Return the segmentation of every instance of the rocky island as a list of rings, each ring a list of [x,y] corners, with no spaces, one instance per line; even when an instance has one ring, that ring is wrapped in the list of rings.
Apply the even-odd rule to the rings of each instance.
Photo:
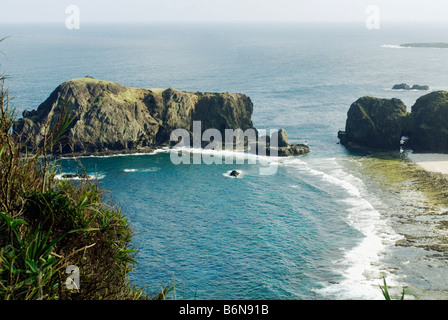
[[[339,131],[338,136],[342,144],[351,150],[388,151],[399,151],[402,143],[402,137],[408,137],[406,146],[418,153],[448,153],[448,91],[435,91],[419,98],[408,113],[406,106],[400,99],[382,99],[371,97],[363,97],[359,99],[350,106],[347,116],[345,131]]]
[[[23,117],[15,122],[13,129],[15,136],[24,143],[29,150],[34,150],[43,145],[50,128],[54,128],[61,120],[61,114],[71,120],[63,135],[64,137],[53,150],[54,155],[103,155],[150,152],[157,148],[171,146],[170,135],[175,129],[185,129],[189,132],[193,132],[193,121],[201,121],[201,132],[211,128],[219,130],[224,135],[225,129],[255,129],[252,122],[253,104],[250,98],[243,94],[235,93],[215,93],[187,92],[174,89],[138,89],[125,86],[113,82],[87,77],[70,80],[59,85],[36,110],[23,112]],[[307,146],[290,144],[286,139],[286,131],[279,135],[284,138],[278,148],[280,156],[302,155],[310,151]]]
[[[393,90],[428,90],[430,89],[429,86],[425,85],[418,85],[416,84],[411,87],[405,83],[400,83],[402,84],[397,84],[392,87]]]
[[[448,42],[431,42],[427,43],[408,43],[402,44],[399,46],[404,47],[425,48],[448,48]]]

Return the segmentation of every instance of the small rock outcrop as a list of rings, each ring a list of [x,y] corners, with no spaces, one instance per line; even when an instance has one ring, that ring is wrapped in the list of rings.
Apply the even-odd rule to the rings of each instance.
[[[266,151],[266,155],[277,155],[281,157],[298,156],[306,154],[310,152],[309,147],[303,144],[290,144],[287,136],[287,132],[282,128],[276,132],[274,132],[268,141]],[[277,144],[276,146],[270,143],[273,139],[277,139]]]
[[[392,87],[393,90],[419,90],[426,91],[430,89],[429,86],[425,85],[419,85],[415,84],[411,87],[407,84],[405,83],[401,83],[403,84],[397,84]]]
[[[282,128],[277,132],[278,144],[278,146],[279,148],[286,147],[290,146],[290,144],[288,140],[286,131]]]
[[[241,174],[236,170],[232,170],[229,175],[235,177],[237,177]]]
[[[412,90],[419,90],[426,91],[430,89],[429,86],[425,85],[413,85],[411,89]]]
[[[401,83],[403,84],[398,84],[394,85],[392,89],[395,90],[410,90],[411,88],[410,86],[405,83]]]

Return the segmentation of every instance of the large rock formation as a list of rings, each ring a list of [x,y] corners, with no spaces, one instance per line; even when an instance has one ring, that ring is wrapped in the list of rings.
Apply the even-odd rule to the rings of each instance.
[[[442,91],[437,91],[424,96],[420,97],[412,107],[411,117],[413,124],[412,132],[410,133],[409,146],[415,152],[425,152],[448,153],[448,92]]]
[[[62,153],[77,153],[90,154],[143,151],[151,149],[156,146],[170,145],[170,134],[174,129],[183,128],[190,131],[194,120],[202,121],[202,129],[215,128],[220,130],[240,128],[244,130],[252,127],[251,117],[253,110],[253,105],[249,97],[242,94],[218,93],[192,93],[171,89],[135,89],[111,82],[86,77],[65,82],[56,88],[46,101],[35,110],[23,113],[23,117],[16,122],[14,130],[24,141],[28,139],[28,146],[32,149],[43,144],[43,138],[48,130],[57,124],[61,112],[66,112],[68,117],[73,119],[65,134],[67,138],[61,147]]]
[[[352,104],[348,112],[348,116],[345,131],[340,131],[338,135],[342,144],[354,149],[359,148],[382,149],[395,149],[399,148],[407,114],[406,107],[402,101],[398,99],[380,99],[372,97],[362,97]]]
[[[412,107],[410,113],[406,112],[406,107],[399,99],[381,99],[369,97],[362,98],[352,104],[347,115],[346,130],[338,133],[341,143],[350,149],[375,150],[399,150],[403,135],[409,137],[406,146],[416,152],[448,153],[448,91],[436,91],[420,97]]]
[[[224,93],[193,93],[171,89],[139,89],[127,87],[113,82],[98,80],[91,77],[85,77],[68,81],[58,86],[44,102],[36,110],[24,112],[22,118],[15,122],[14,132],[26,145],[32,151],[43,145],[50,129],[56,127],[61,120],[61,115],[66,114],[71,121],[64,133],[64,137],[53,150],[54,153],[64,154],[83,155],[146,152],[162,146],[169,146],[178,142],[170,141],[171,133],[176,129],[185,129],[193,136],[195,132],[193,122],[201,121],[201,133],[208,129],[217,129],[224,139],[226,129],[254,130],[251,118],[253,110],[253,104],[249,97],[242,94]],[[290,154],[293,154],[296,147],[284,145],[286,149],[291,148]]]

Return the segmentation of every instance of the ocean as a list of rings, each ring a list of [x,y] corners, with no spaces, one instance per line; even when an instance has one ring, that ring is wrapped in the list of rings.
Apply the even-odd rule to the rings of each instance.
[[[337,132],[344,129],[348,107],[361,96],[400,98],[409,108],[425,92],[390,90],[395,83],[428,85],[433,90],[448,90],[448,49],[400,48],[400,43],[446,41],[446,25],[384,25],[378,30],[368,30],[363,24],[213,23],[150,23],[145,24],[83,24],[79,30],[67,30],[63,24],[0,24],[0,37],[9,36],[1,45],[0,68],[9,77],[7,85],[17,111],[36,109],[61,82],[87,75],[137,88],[172,88],[195,92],[235,92],[247,94],[254,103],[253,124],[258,129],[286,129],[290,142],[307,144],[312,151],[303,157],[272,159],[277,169],[273,175],[261,175],[262,162],[237,161],[243,155],[233,152],[234,162],[221,164],[173,164],[168,152],[161,150],[153,154],[66,159],[59,162],[64,172],[77,172],[80,161],[89,174],[97,174],[99,186],[109,191],[108,198],[120,207],[135,232],[132,244],[137,250],[138,264],[129,278],[138,286],[145,286],[150,292],[174,284],[176,289],[169,297],[179,299],[383,299],[380,287],[384,277],[389,285],[397,288],[408,287],[441,295],[448,290],[448,275],[444,253],[419,246],[398,246],[406,239],[411,227],[404,228],[397,217],[421,210],[420,193],[410,189],[393,192],[364,168],[370,166],[368,156],[351,153],[338,143]],[[239,178],[230,178],[227,173],[233,169],[243,172]]]

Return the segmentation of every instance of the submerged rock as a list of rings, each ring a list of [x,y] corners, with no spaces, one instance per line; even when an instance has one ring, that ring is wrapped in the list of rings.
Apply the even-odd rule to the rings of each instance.
[[[236,170],[232,170],[229,175],[235,177],[237,177],[241,174]]]
[[[55,178],[65,180],[65,179],[70,180],[74,179],[77,180],[89,180],[95,178],[92,176],[90,176],[86,174],[79,174],[63,173],[65,174],[56,175]]]

